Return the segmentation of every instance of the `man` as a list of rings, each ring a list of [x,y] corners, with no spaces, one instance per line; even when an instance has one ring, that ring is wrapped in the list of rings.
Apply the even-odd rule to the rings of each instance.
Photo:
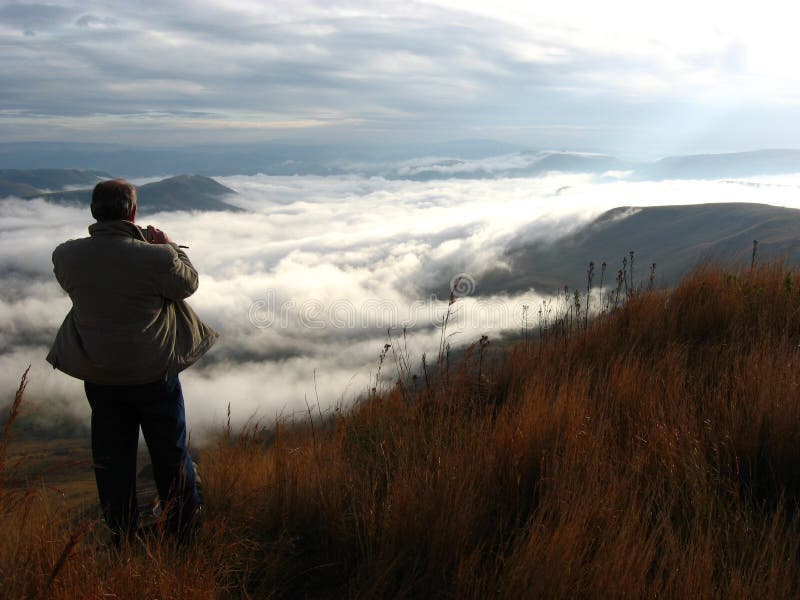
[[[184,402],[178,373],[195,362],[209,349],[218,336],[214,330],[202,323],[184,300],[198,288],[198,275],[184,251],[162,231],[151,226],[142,231],[135,223],[137,200],[135,187],[122,179],[99,182],[92,193],[91,214],[98,221],[89,227],[90,237],[64,242],[53,251],[54,276],[69,295],[73,305],[61,326],[47,359],[55,368],[84,381],[85,393],[92,409],[91,426],[93,460],[100,501],[115,543],[136,533],[139,518],[136,497],[136,459],[140,426],[150,454],[161,504],[166,513],[167,530],[184,540],[193,533],[202,507],[191,459],[188,453]]]

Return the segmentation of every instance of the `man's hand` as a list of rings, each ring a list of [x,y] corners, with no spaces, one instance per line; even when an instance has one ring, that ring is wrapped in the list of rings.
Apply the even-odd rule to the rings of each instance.
[[[153,244],[161,244],[172,243],[172,240],[168,237],[166,233],[159,229],[151,225],[147,225],[147,237],[149,242]]]

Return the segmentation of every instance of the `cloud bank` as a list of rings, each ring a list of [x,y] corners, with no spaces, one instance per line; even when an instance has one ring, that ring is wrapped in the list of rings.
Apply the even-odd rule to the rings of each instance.
[[[745,181],[683,181],[633,182],[606,176],[553,174],[537,178],[455,179],[424,182],[349,175],[323,177],[234,176],[217,179],[240,194],[234,199],[247,213],[159,213],[146,219],[183,243],[200,274],[200,289],[189,301],[200,315],[222,333],[222,339],[209,355],[183,375],[190,421],[197,431],[223,420],[228,402],[237,423],[254,415],[266,419],[303,410],[318,397],[323,409],[348,403],[374,385],[378,356],[388,339],[387,327],[395,339],[407,325],[411,355],[417,362],[424,351],[433,356],[440,342],[438,324],[446,309],[448,285],[461,275],[462,296],[451,328],[453,345],[470,343],[486,332],[491,338],[520,329],[523,305],[536,306],[555,290],[530,290],[510,298],[481,295],[481,273],[504,268],[504,250],[520,240],[555,240],[609,209],[623,205],[646,206],[716,202],[758,202],[800,208],[800,176],[771,177]],[[88,411],[80,383],[50,369],[43,357],[70,303],[53,279],[50,253],[59,241],[84,236],[91,219],[86,209],[56,206],[40,201],[0,201],[0,380],[9,399],[24,367],[33,364],[28,398],[53,409],[54,418],[86,418]]]

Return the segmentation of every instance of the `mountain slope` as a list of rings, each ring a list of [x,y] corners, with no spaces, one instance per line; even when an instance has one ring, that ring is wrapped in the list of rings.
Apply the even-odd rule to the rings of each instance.
[[[23,198],[40,193],[38,189],[25,183],[17,182],[6,178],[0,177],[0,198],[12,196]]]
[[[487,275],[480,288],[485,292],[526,290],[532,286],[546,292],[566,286],[577,287],[586,286],[586,272],[589,261],[596,262],[595,285],[599,282],[601,263],[607,262],[606,283],[613,282],[622,260],[632,249],[635,253],[634,276],[636,282],[647,281],[650,264],[656,262],[656,284],[673,284],[685,273],[704,260],[720,260],[728,264],[749,265],[754,239],[759,241],[757,255],[759,259],[785,258],[792,263],[800,263],[800,210],[757,204],[726,203],[642,208],[622,207],[606,212],[593,222],[575,233],[552,243],[526,243],[522,239],[511,246],[506,256],[512,267],[511,273],[494,272]]]
[[[724,270],[709,270],[685,279],[674,290],[638,294],[616,309],[587,321],[560,310],[539,332],[502,352],[482,338],[458,361],[445,348],[428,364],[386,361],[387,378],[352,402],[308,414],[308,419],[247,420],[241,426],[210,428],[200,454],[206,512],[197,540],[177,550],[166,532],[142,536],[118,549],[106,546],[106,530],[94,507],[88,461],[70,477],[79,447],[73,443],[44,459],[45,444],[19,446],[12,437],[7,461],[1,462],[0,532],[4,598],[35,598],[130,597],[165,597],[164,590],[179,590],[181,598],[397,598],[706,598],[800,598],[798,507],[800,503],[800,409],[800,273],[765,266],[731,276]],[[235,411],[247,400],[269,402],[268,388],[240,398],[229,392]],[[81,512],[66,510],[63,493],[84,490]],[[60,551],[65,557],[55,579],[53,565]],[[38,410],[33,404],[21,407],[26,415]]]
[[[240,211],[237,207],[226,203],[223,199],[230,196],[237,195],[235,191],[222,185],[208,177],[193,175],[180,175],[171,178],[137,187],[139,210],[146,213],[165,211],[196,210],[213,211]]]

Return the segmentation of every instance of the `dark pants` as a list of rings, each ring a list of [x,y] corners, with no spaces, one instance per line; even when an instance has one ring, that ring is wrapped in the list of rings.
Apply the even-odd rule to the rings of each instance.
[[[136,461],[140,426],[150,454],[155,481],[162,507],[166,512],[167,530],[183,539],[192,531],[202,501],[197,489],[194,468],[187,450],[187,435],[183,395],[179,379],[177,375],[156,382],[140,385],[101,385],[85,382],[85,391],[92,410],[91,426],[93,460],[99,496],[106,521],[117,543],[122,537],[130,538],[137,528],[139,515],[136,497]]]

